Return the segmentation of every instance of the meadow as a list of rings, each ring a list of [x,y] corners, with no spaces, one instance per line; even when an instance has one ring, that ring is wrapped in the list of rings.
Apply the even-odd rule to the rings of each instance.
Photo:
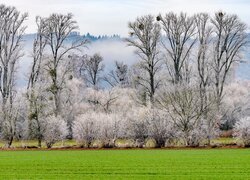
[[[34,150],[0,151],[0,179],[112,179],[197,179],[246,179],[250,178],[250,149],[161,149],[128,149],[126,150]]]

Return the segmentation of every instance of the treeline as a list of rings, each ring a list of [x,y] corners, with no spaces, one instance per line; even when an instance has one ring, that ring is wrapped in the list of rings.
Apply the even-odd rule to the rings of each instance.
[[[85,55],[84,50],[90,43],[85,39],[75,39],[71,42],[67,41],[72,32],[79,28],[72,14],[52,14],[47,17],[36,17],[37,31],[32,50],[32,60],[29,73],[27,74],[28,80],[27,88],[22,89],[15,86],[16,75],[18,63],[23,55],[23,37],[25,30],[24,22],[28,16],[26,13],[22,14],[14,7],[0,5],[0,80],[1,104],[0,136],[9,148],[14,140],[22,140],[37,139],[39,148],[44,141],[49,149],[58,141],[73,138],[82,146],[91,147],[94,141],[100,141],[104,147],[114,147],[116,139],[128,139],[133,140],[136,147],[143,147],[145,140],[149,138],[154,139],[157,147],[170,146],[178,144],[189,146],[210,145],[211,139],[216,138],[222,130],[234,129],[234,135],[242,140],[245,145],[249,145],[250,139],[248,111],[248,101],[249,93],[244,88],[248,82],[235,82],[234,71],[243,58],[243,53],[247,46],[247,26],[235,15],[219,12],[211,16],[205,13],[201,13],[190,16],[184,13],[176,14],[171,12],[156,17],[149,15],[139,17],[128,25],[130,37],[125,40],[127,44],[134,47],[138,60],[131,68],[123,62],[116,61],[114,69],[103,76],[105,68],[101,54]],[[106,82],[110,88],[101,88],[101,82]]]

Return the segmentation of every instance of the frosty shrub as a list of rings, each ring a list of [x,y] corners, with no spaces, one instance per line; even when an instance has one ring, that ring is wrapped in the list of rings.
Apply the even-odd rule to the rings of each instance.
[[[186,145],[189,146],[194,147],[199,146],[202,142],[203,141],[206,139],[206,129],[204,125],[199,125],[197,126],[188,133],[188,136],[184,137],[185,140],[186,138]]]
[[[176,128],[174,127],[174,123],[168,119],[168,116],[163,111],[157,110],[155,110],[150,113],[149,112],[147,118],[149,123],[148,130],[149,136],[153,138],[156,142],[156,146],[159,147],[164,147],[165,145],[169,146],[174,142],[172,141],[178,137],[178,133]]]
[[[126,125],[128,130],[127,133],[127,137],[133,139],[137,141],[138,146],[142,146],[138,144],[140,144],[144,143],[145,140],[148,136],[148,117],[150,113],[148,108],[134,108],[127,114],[127,118],[128,118]]]
[[[88,114],[83,114],[76,117],[76,120],[73,125],[73,136],[76,141],[77,141],[79,145],[84,146],[90,147],[91,143],[98,135],[97,136],[98,130],[98,123],[94,120],[96,120],[96,117],[94,116],[98,116],[98,114],[90,113],[86,113]]]
[[[238,139],[242,141],[244,146],[250,146],[250,117],[243,117],[245,118],[241,118],[238,122],[237,121],[234,127],[234,136]]]
[[[121,115],[117,114],[113,114],[99,113],[92,112],[90,113],[83,114],[77,117],[75,123],[74,121],[73,130],[73,135],[79,145],[84,146],[90,147],[92,142],[95,140],[101,140],[104,144],[104,146],[108,146],[109,147],[114,146],[114,141],[118,138],[124,137],[125,132],[124,132],[122,128],[121,128],[123,123],[121,123],[122,118]]]
[[[100,113],[99,115],[100,117],[98,123],[101,124],[98,140],[99,139],[103,141],[105,147],[114,147],[115,145],[115,140],[119,138],[126,138],[126,124],[124,124],[126,119],[125,117],[118,113],[114,113],[110,114]]]
[[[46,143],[47,148],[51,148],[55,143],[61,140],[65,139],[66,135],[67,137],[68,131],[67,125],[66,123],[61,117],[49,116],[47,119],[45,126],[44,135],[43,135],[45,143]]]

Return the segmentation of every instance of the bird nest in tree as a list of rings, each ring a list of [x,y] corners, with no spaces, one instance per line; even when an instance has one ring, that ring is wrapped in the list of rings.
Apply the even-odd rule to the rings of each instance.
[[[156,18],[157,21],[161,21],[162,19],[160,15],[159,14]]]
[[[219,17],[223,17],[225,15],[221,12],[218,13]]]
[[[142,24],[138,24],[140,25],[138,26],[140,30],[143,30],[144,29],[144,25],[141,23]]]
[[[130,32],[129,35],[132,37],[134,34],[134,32]]]

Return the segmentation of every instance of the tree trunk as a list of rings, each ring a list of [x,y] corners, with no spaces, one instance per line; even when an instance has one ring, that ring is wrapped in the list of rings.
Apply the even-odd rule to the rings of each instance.
[[[7,143],[7,148],[10,148],[12,144],[14,138],[11,134],[11,136]]]

